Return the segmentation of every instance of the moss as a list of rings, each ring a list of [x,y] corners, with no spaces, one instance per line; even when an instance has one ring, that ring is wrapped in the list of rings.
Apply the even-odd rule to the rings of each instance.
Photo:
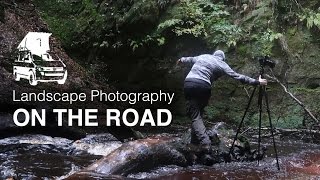
[[[241,44],[239,45],[238,45],[236,50],[237,50],[238,55],[241,57],[248,57],[249,54],[250,56],[250,51],[251,51],[250,47],[246,44]]]
[[[292,31],[292,27],[287,29],[287,33],[286,39],[287,37],[288,46],[291,51],[293,56],[297,57],[299,58],[290,59],[290,63],[291,67],[289,75],[290,79],[294,79],[300,83],[304,85],[305,78],[320,78],[320,73],[318,70],[320,66],[318,59],[320,58],[319,51],[320,50],[319,46],[312,42],[313,38],[310,32],[307,28],[303,27],[298,27],[293,35],[290,31]]]
[[[135,3],[125,15],[123,18],[123,21],[129,24],[133,24],[141,22],[150,22],[148,23],[153,24],[157,21],[157,17],[159,16],[159,9],[157,5],[156,1],[152,0],[140,0]]]
[[[60,38],[64,47],[69,47],[72,45],[73,39],[76,29],[76,22],[74,18],[74,17],[76,17],[71,15],[75,13],[75,8],[72,4],[65,1],[59,1],[55,0],[51,1],[47,1],[35,0],[34,2],[37,7],[39,8],[40,12],[41,15],[48,24],[50,29],[54,34],[56,36]]]
[[[184,126],[189,126],[189,125],[191,121],[191,119],[190,119],[186,116],[174,116],[174,118],[172,122],[175,124],[181,125]]]
[[[291,90],[301,93],[305,94],[303,93],[305,93],[317,95],[320,95],[320,88],[313,89],[301,87],[297,87]]]
[[[297,30],[297,28],[288,28],[287,32],[287,36],[286,36],[288,43],[290,49],[294,49],[296,51],[294,52],[301,51],[298,53],[302,53],[301,50],[303,50],[308,42],[309,36],[309,32],[304,32],[300,30]]]
[[[138,82],[142,90],[148,87],[167,88],[172,88],[176,93],[180,93],[177,111],[184,111],[183,98],[181,87],[185,74],[181,73],[169,74],[178,55],[194,55],[210,52],[214,49],[223,47],[226,52],[230,66],[238,72],[252,77],[258,74],[258,61],[251,60],[254,56],[269,55],[278,62],[274,70],[277,77],[286,74],[287,81],[294,83],[291,90],[314,111],[319,114],[319,103],[314,100],[320,95],[317,86],[308,86],[320,78],[319,36],[300,24],[295,24],[297,20],[297,9],[289,7],[286,3],[279,1],[278,7],[273,7],[270,0],[258,1],[258,5],[241,13],[231,11],[233,4],[211,3],[214,1],[202,1],[190,0],[174,1],[169,5],[159,5],[159,0],[136,0],[128,1],[124,0],[114,1],[103,0],[96,4],[92,0],[64,1],[59,0],[45,1],[35,0],[36,5],[40,8],[41,14],[48,23],[53,33],[61,39],[66,49],[81,48],[83,52],[73,51],[73,53],[80,53],[80,57],[85,59],[86,55],[91,54],[93,60],[97,60],[96,67],[102,64],[98,61],[105,61],[111,70],[115,69],[112,73],[116,81],[120,81],[127,86],[130,86],[130,82]],[[250,89],[229,78],[222,78],[215,83],[210,104],[206,109],[207,118],[213,121],[224,120],[238,123],[249,98],[243,88]],[[283,91],[280,86],[269,84],[270,102],[273,119],[280,119],[274,124],[281,127],[299,127],[305,114]],[[292,57],[285,54],[275,39],[280,32],[287,41]],[[257,126],[256,96],[246,122]],[[317,1],[301,3],[306,8]],[[102,75],[100,69],[91,73]],[[158,39],[162,39],[162,46],[158,46]],[[190,123],[190,121],[182,118],[181,121]],[[136,45],[139,46],[136,51],[132,51]],[[119,67],[126,70],[118,72]],[[264,125],[268,125],[268,121],[264,121]],[[284,67],[285,62],[290,64]],[[148,78],[145,74],[151,74]],[[279,77],[280,80],[286,77]]]
[[[73,41],[74,40],[70,37],[73,37],[75,31],[73,27],[77,26],[76,25],[75,22],[74,22],[70,20],[61,21],[60,18],[55,17],[47,14],[42,14],[43,17],[49,25],[49,27],[54,34],[56,36],[60,38],[63,43],[64,48],[65,47],[69,47],[72,45]]]
[[[95,35],[97,28],[101,25],[102,21],[102,17],[97,11],[96,7],[91,0],[84,0],[75,2],[61,1],[58,0],[46,1],[35,0],[35,4],[40,10],[41,16],[45,19],[48,24],[50,29],[55,35],[61,39],[64,47],[68,48],[72,47],[75,43],[79,42],[79,38],[78,34],[84,33],[88,33],[88,35]]]

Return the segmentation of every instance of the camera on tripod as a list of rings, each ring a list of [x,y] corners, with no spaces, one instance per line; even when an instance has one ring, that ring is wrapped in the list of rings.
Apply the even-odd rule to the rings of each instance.
[[[266,56],[262,57],[258,57],[258,58],[260,65],[260,66],[264,67],[265,66],[269,66],[270,68],[274,68],[276,64],[273,60],[271,60],[269,56]]]
[[[258,146],[258,157],[260,157],[261,153],[260,155],[261,139],[262,118],[262,105],[264,104],[266,105],[266,109],[268,116],[270,128],[271,135],[272,137],[275,156],[278,170],[280,170],[280,166],[278,156],[275,139],[273,130],[274,131],[271,118],[269,106],[268,97],[266,86],[259,86],[258,106],[259,110],[259,125]],[[242,126],[246,115],[250,107],[250,105],[257,87],[258,86],[255,86],[250,96],[249,101],[247,105],[239,125],[234,139],[230,149],[229,152],[229,156],[232,154],[234,149],[235,143],[237,139]],[[274,68],[276,64],[276,63],[267,56],[262,57],[260,56],[255,59],[259,60],[260,66],[260,77],[264,78],[263,77],[264,73],[264,68],[265,66],[269,66],[270,68]],[[265,103],[263,103],[263,99],[265,99]],[[258,158],[258,165],[260,159]]]

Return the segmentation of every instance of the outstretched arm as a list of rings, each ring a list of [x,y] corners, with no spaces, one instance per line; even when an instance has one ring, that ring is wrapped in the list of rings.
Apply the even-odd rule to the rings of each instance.
[[[177,62],[177,66],[178,65],[182,63],[187,63],[194,64],[197,60],[197,58],[195,57],[184,57],[180,58]]]
[[[244,75],[237,73],[233,70],[232,70],[225,62],[222,68],[225,73],[229,76],[235,79],[240,81],[240,82],[252,85],[267,85],[267,81],[266,79],[262,79],[260,75],[259,78],[259,80],[254,79],[245,75]]]

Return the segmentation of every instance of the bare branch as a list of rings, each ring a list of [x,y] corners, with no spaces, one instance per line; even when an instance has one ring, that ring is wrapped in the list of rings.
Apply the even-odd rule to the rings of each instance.
[[[247,87],[243,87],[249,99],[250,97],[250,96],[247,89],[245,88]]]
[[[319,130],[303,129],[292,129],[278,128],[274,128],[273,131],[274,131],[274,135],[278,135],[280,134],[282,135],[303,134],[320,135],[320,131]],[[260,137],[268,138],[273,136],[269,133],[265,134]],[[272,130],[268,127],[262,127],[261,130],[267,131],[271,131]],[[258,138],[258,136],[256,135],[254,135],[251,137]],[[258,129],[259,128],[255,128],[251,130],[253,130],[257,131]]]
[[[273,73],[272,70],[271,71],[273,75],[273,77],[269,76],[271,75],[267,75],[265,76],[273,80],[275,80],[279,85],[280,83],[280,85],[289,96],[303,108],[313,120],[315,123],[319,124],[319,121],[306,106],[296,97],[290,92],[288,91],[287,87],[276,78]]]

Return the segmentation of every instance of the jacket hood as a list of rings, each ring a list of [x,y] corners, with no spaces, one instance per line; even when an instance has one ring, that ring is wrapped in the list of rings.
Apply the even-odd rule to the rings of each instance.
[[[224,61],[225,59],[225,55],[223,51],[222,50],[218,50],[214,52],[213,55],[214,56],[218,57],[219,59]]]

